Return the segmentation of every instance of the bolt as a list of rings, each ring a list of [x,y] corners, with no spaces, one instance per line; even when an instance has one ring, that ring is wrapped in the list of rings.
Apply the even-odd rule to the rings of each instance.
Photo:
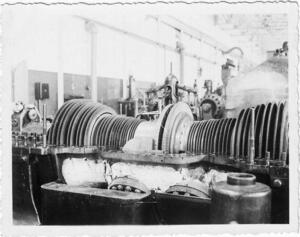
[[[269,166],[270,164],[270,153],[268,150],[266,153],[266,166]]]
[[[24,135],[24,139],[23,137],[24,141],[24,146],[27,146],[27,139],[28,139],[27,135]]]
[[[130,186],[126,186],[125,189],[125,191],[130,192],[132,191],[130,190],[132,190]]]
[[[282,181],[279,179],[275,179],[273,182],[273,186],[278,188],[282,186]]]
[[[118,190],[123,190],[123,186],[121,185],[119,185],[117,186]]]
[[[36,147],[37,143],[36,145],[37,139],[36,138],[36,134],[34,134],[33,139],[33,147]]]

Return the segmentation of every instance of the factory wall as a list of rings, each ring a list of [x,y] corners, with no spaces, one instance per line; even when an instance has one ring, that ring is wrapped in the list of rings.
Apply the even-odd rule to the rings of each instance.
[[[85,22],[81,19],[75,17],[71,14],[52,14],[34,10],[30,8],[16,8],[8,10],[6,16],[10,22],[6,31],[6,38],[4,47],[8,47],[11,54],[7,56],[6,60],[12,71],[16,69],[20,62],[25,61],[28,69],[36,74],[29,73],[29,84],[27,90],[30,95],[33,88],[31,82],[37,80],[53,83],[50,87],[50,97],[56,103],[57,92],[53,91],[57,85],[58,78],[64,78],[65,83],[64,87],[65,97],[74,89],[69,87],[79,88],[75,94],[84,94],[84,97],[90,97],[90,92],[85,88],[89,79],[91,64],[91,50],[90,35],[86,29]],[[109,98],[110,102],[115,101],[122,95],[125,99],[127,95],[126,85],[129,75],[133,75],[137,81],[150,83],[162,84],[165,78],[169,74],[172,63],[172,73],[179,77],[179,54],[117,32],[101,27],[97,27],[98,40],[97,59],[97,74],[99,78],[111,78],[111,85],[100,80],[99,87],[99,93],[103,92],[102,96],[105,97],[105,91],[101,86],[108,86],[108,88],[115,86],[117,81],[118,90],[124,90],[113,93],[114,98]],[[181,36],[185,51],[197,55],[201,55],[217,62],[213,64],[190,57],[184,57],[184,84],[190,86],[194,84],[195,79],[198,79],[198,88],[202,88],[205,79],[213,79],[214,86],[221,85],[221,55],[211,47],[201,44],[194,39],[186,36]],[[106,14],[104,18],[98,17],[102,21],[123,29],[165,44],[175,48],[178,37],[174,29],[150,19],[144,15],[130,16],[123,15],[119,16]],[[46,72],[57,74],[57,78],[51,81],[44,77]],[[18,79],[13,87],[21,89],[24,81]],[[22,99],[16,92],[14,100]],[[210,24],[211,18],[205,16],[205,20]],[[33,103],[32,96],[29,96],[28,103]],[[52,111],[56,109],[55,105],[50,105]],[[200,66],[202,70],[202,75],[198,75]]]

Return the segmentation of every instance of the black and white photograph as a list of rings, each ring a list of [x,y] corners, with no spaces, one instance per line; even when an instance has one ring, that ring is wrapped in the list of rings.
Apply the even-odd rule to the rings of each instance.
[[[1,99],[2,215],[5,233],[9,235],[61,235],[73,230],[76,235],[99,233],[111,235],[131,233],[138,234],[145,230],[148,234],[169,233],[193,234],[208,233],[232,233],[299,232],[299,179],[298,60],[298,4],[294,2],[237,2],[233,4],[224,2],[211,4],[199,1],[191,4],[180,2],[83,4],[42,4],[4,3],[1,8],[1,66]]]

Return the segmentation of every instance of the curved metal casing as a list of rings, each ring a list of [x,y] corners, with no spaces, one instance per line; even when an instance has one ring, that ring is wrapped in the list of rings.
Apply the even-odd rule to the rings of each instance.
[[[248,72],[243,73],[229,80],[228,84],[226,88],[226,102],[225,107],[226,113],[226,117],[237,117],[238,113],[244,108],[255,106],[259,104],[271,102],[277,102],[287,100],[288,96],[288,59],[285,55],[281,57],[273,57],[269,59],[252,70]]]
[[[271,209],[271,190],[269,186],[255,181],[255,176],[251,174],[242,173],[228,174],[227,181],[218,182],[214,184],[212,189],[211,212],[211,223],[218,224],[233,224],[231,223],[242,224],[270,223]]]

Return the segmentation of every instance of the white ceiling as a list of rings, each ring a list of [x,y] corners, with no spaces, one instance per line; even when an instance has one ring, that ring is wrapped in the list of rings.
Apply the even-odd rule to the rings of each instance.
[[[214,15],[215,25],[235,38],[245,46],[243,47],[257,47],[263,52],[274,50],[281,47],[284,41],[288,41],[288,20],[287,15],[283,14],[257,14],[253,15],[241,14],[232,14],[228,15]]]

